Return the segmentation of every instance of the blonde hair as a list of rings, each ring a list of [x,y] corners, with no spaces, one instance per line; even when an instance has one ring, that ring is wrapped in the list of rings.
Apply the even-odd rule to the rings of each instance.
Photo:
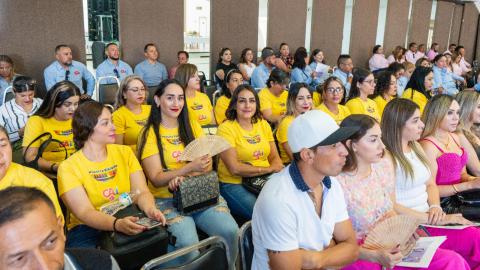
[[[148,94],[148,89],[145,83],[142,79],[142,78],[136,75],[127,75],[122,81],[119,88],[118,89],[116,94],[116,98],[114,106],[115,110],[125,105],[126,105],[127,100],[124,96],[125,93],[128,89],[129,85],[132,81],[137,80],[142,83],[142,84],[146,91],[147,96]],[[145,100],[147,99],[146,97]]]
[[[429,100],[425,108],[421,119],[425,125],[425,127],[422,134],[422,138],[428,137],[436,132],[454,100],[451,96],[443,94],[441,95],[436,95]]]
[[[459,103],[460,109],[460,119],[458,129],[460,130],[472,123],[472,114],[480,101],[480,94],[474,91],[462,91],[455,96],[455,100]]]

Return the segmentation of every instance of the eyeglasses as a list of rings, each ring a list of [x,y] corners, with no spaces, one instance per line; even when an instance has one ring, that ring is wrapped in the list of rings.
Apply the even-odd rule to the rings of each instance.
[[[69,80],[70,70],[66,70],[65,75],[65,80],[69,81],[67,80]]]
[[[365,80],[362,82],[370,84],[371,85],[375,85],[376,83],[377,82],[373,79],[374,80]]]
[[[144,88],[138,88],[134,87],[136,88],[128,88],[127,90],[132,92],[134,93],[138,93],[139,91],[142,92],[146,92],[146,89]]]
[[[344,89],[340,87],[335,88],[333,87],[329,87],[326,89],[327,93],[334,94],[340,94],[344,92]]]

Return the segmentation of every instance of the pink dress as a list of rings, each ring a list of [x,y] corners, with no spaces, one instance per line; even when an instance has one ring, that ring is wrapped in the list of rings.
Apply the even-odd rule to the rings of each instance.
[[[464,257],[472,269],[480,270],[480,228],[470,227],[462,230],[452,230],[436,228],[427,228],[429,232],[432,236],[447,236],[447,240],[440,246],[441,248],[453,250],[455,251]],[[443,154],[436,159],[438,168],[436,178],[437,185],[450,185],[460,183],[461,179],[461,172],[466,164],[468,159],[468,155],[464,150],[453,138],[454,142],[462,149],[462,156],[455,153],[447,153],[434,142],[428,139],[422,139],[430,142]]]
[[[394,175],[394,169],[392,161],[388,158],[384,158],[379,162],[372,165],[370,175],[363,179],[359,179],[347,173],[343,173],[336,177],[343,189],[348,212],[354,228],[357,234],[358,243],[362,243],[368,233],[374,226],[378,222],[385,218],[388,213],[393,211],[393,205],[390,195],[395,191],[393,175]],[[439,248],[436,252],[428,268],[429,269],[446,269],[451,270],[470,269],[468,263],[456,252]],[[348,270],[357,269],[382,269],[381,264],[359,260],[343,268]],[[395,270],[406,269],[414,269],[416,268],[394,267]]]

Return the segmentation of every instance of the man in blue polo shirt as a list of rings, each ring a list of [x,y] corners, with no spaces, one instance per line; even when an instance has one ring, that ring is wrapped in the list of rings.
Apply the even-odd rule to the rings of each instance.
[[[352,71],[353,69],[353,64],[351,56],[346,54],[343,54],[338,57],[337,62],[337,68],[334,70],[333,75],[341,80],[346,90],[345,97],[348,98],[351,86],[351,84],[353,77]]]
[[[251,77],[251,85],[256,89],[261,89],[266,87],[266,83],[269,77],[271,71],[274,67],[274,64],[276,56],[275,55],[273,49],[269,47],[265,47],[262,51],[262,63],[259,64],[254,70]]]
[[[44,76],[45,84],[48,91],[52,86],[58,82],[65,80],[71,81],[73,83],[80,89],[82,94],[86,94],[91,96],[93,92],[95,83],[95,79],[88,69],[83,63],[73,60],[72,59],[72,51],[68,45],[62,44],[55,47],[55,54],[56,60],[47,67],[44,71]],[[87,86],[86,92],[84,91],[82,78],[86,80]]]
[[[332,118],[322,111],[313,110],[305,113],[294,119],[288,130],[288,143],[293,153],[294,161],[277,174],[272,175],[263,188],[255,204],[252,220],[252,227],[254,250],[254,255],[252,263],[252,270],[276,269],[321,269],[338,268],[350,264],[358,258],[359,251],[354,230],[349,219],[343,192],[341,186],[336,179],[329,177],[338,175],[344,166],[348,153],[341,141],[347,139],[358,130],[358,127],[346,127],[340,128]]]
[[[134,72],[136,75],[140,76],[149,87],[159,85],[161,81],[168,78],[167,70],[164,64],[163,64],[158,61],[159,56],[158,51],[154,43],[149,43],[145,45],[144,50],[145,60],[136,65]]]
[[[110,43],[106,45],[105,52],[107,59],[102,62],[96,69],[96,77],[98,81],[100,77],[111,76],[117,77],[121,81],[127,76],[133,74],[132,68],[126,63],[120,60],[120,53],[118,45],[114,43]],[[104,79],[100,81],[100,84],[110,84],[115,83],[115,79]]]

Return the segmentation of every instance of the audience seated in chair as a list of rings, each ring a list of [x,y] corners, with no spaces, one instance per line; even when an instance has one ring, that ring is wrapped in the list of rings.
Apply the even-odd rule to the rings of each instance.
[[[322,88],[322,103],[316,108],[328,114],[338,124],[345,118],[351,114],[349,109],[343,105],[345,97],[345,89],[341,81],[337,77],[333,76],[325,81]]]
[[[397,82],[395,77],[392,72],[388,71],[383,71],[378,74],[377,78],[377,82],[375,87],[375,91],[373,97],[373,99],[377,105],[379,112],[380,118],[382,117],[383,111],[388,102],[397,97]]]
[[[115,43],[108,43],[105,48],[105,53],[107,57],[96,69],[96,77],[98,81],[102,77],[108,76],[112,76],[116,77],[121,81],[127,76],[133,74],[132,68],[126,63],[120,60],[120,51],[118,45]],[[102,80],[101,84],[112,84],[116,82],[113,79]]]
[[[241,71],[236,69],[232,69],[227,73],[225,77],[225,81],[222,87],[222,91],[221,95],[216,102],[214,109],[215,119],[216,117],[216,122],[220,124],[224,122],[226,118],[226,112],[230,102],[233,93],[236,88],[244,83],[243,78]]]
[[[431,97],[431,93],[433,89],[433,72],[431,68],[421,67],[417,67],[414,71],[411,76],[405,88],[406,88],[401,97],[412,100],[414,102],[419,106],[420,112],[422,114],[426,105],[428,101]]]
[[[219,54],[218,62],[216,66],[215,75],[215,79],[220,88],[224,83],[225,76],[230,70],[238,68],[236,64],[232,62],[232,53],[231,49],[227,48],[222,48]]]
[[[175,76],[176,71],[177,69],[180,65],[188,63],[189,57],[189,53],[185,51],[178,51],[177,54],[177,63],[175,66],[171,67],[169,71],[168,76],[169,79],[173,79]]]
[[[262,49],[261,55],[262,61],[254,70],[250,79],[252,87],[256,89],[260,89],[264,88],[272,70],[275,66],[276,61],[276,57],[272,48],[270,47],[266,47]]]
[[[352,70],[353,72],[353,65],[352,58],[349,56],[351,55],[343,54],[338,57],[337,62],[337,68],[334,70],[333,75],[341,80],[346,91],[345,96],[349,96],[351,86],[353,77]]]
[[[267,82],[267,86],[258,92],[258,96],[260,101],[260,107],[261,113],[263,118],[273,125],[277,126],[286,113],[286,104],[288,95],[288,91],[286,90],[290,80],[289,79],[288,74],[279,69],[275,69],[271,72]]]
[[[158,61],[159,55],[156,45],[152,43],[147,43],[144,48],[144,52],[145,60],[136,65],[134,71],[135,74],[142,78],[146,85],[150,87],[159,85],[161,81],[168,78],[167,70],[164,64],[163,64]]]
[[[348,100],[345,106],[349,109],[352,114],[361,114],[370,115],[378,121],[380,120],[380,113],[378,108],[376,102],[369,98],[374,92],[376,83],[374,76],[369,70],[359,68],[353,71],[353,75],[352,86]]]
[[[0,97],[4,97],[3,96],[7,88],[12,85],[12,83],[17,74],[15,73],[14,64],[13,60],[7,55],[0,55]],[[2,105],[1,102],[0,105]]]
[[[254,54],[252,49],[250,48],[246,48],[242,50],[241,55],[239,61],[238,68],[241,72],[244,80],[250,83],[250,79],[256,66],[254,59]]]

